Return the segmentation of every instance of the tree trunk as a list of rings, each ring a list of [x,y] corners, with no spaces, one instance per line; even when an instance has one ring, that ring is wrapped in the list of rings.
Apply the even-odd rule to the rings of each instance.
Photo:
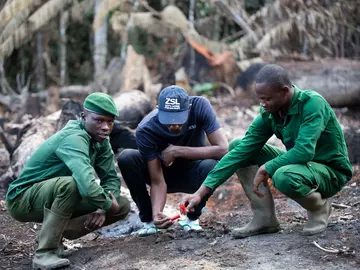
[[[20,68],[19,83],[18,88],[18,92],[21,92],[21,90],[25,85],[25,80],[26,76],[25,72],[26,64],[26,60],[24,52],[24,48],[20,48],[19,51],[19,56]]]
[[[43,56],[44,49],[43,44],[43,33],[40,31],[39,30],[36,34],[36,55],[37,59],[36,64],[36,79],[37,77],[36,86],[38,91],[41,90],[43,90],[45,87],[45,72]]]
[[[108,30],[107,16],[106,16],[100,27],[99,27],[95,30],[94,37],[94,80],[97,82],[101,81],[103,75],[106,68],[107,46],[107,28]],[[101,10],[103,1],[101,0],[96,0],[95,3],[95,13],[99,12]]]
[[[5,94],[3,95],[12,94],[16,94],[12,88],[10,86],[7,81],[5,71],[3,67],[4,62],[2,61],[4,60],[0,59],[0,93]]]
[[[68,21],[69,15],[68,11],[63,11],[60,16],[60,44],[60,86],[64,86],[66,84],[67,74],[67,61],[66,63],[67,55],[67,39],[66,30],[68,25]]]
[[[192,79],[195,73],[195,49],[191,46],[190,48],[189,46],[190,52],[190,63],[189,78]],[[189,13],[189,18],[188,16],[190,30],[191,29],[194,29],[194,20],[195,4],[196,0],[190,0]]]

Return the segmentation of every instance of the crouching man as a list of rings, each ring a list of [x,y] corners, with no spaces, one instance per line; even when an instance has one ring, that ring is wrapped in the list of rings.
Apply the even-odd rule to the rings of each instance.
[[[235,229],[233,233],[235,238],[241,238],[262,233],[271,233],[279,231],[279,223],[276,217],[272,195],[267,185],[269,176],[275,188],[298,203],[307,210],[308,221],[303,230],[303,234],[310,235],[320,233],[327,228],[331,207],[327,199],[337,193],[352,177],[352,168],[350,164],[342,130],[331,107],[322,96],[313,91],[301,90],[291,83],[286,72],[282,67],[275,65],[267,65],[258,72],[256,79],[255,92],[260,101],[260,113],[255,119],[247,131],[244,138],[233,140],[230,144],[228,154],[224,156],[210,173],[196,193],[183,199],[189,211],[200,202],[202,198],[213,192],[220,185],[236,172],[246,194],[250,201],[254,216],[252,221],[244,227]],[[287,151],[265,144],[274,133],[286,147]]]
[[[225,135],[208,100],[202,97],[189,96],[184,89],[175,85],[164,88],[161,92],[158,99],[158,108],[147,115],[138,126],[136,132],[136,138],[139,150],[128,149],[123,151],[118,158],[118,166],[134,201],[139,209],[139,215],[144,226],[138,232],[139,237],[154,234],[160,229],[166,229],[174,223],[163,212],[167,194],[177,192],[192,193],[199,188],[209,172],[213,169],[217,162],[227,151],[228,143]],[[185,220],[180,221],[181,226],[185,231],[194,230],[198,231],[202,230],[198,220],[209,196],[203,198],[193,212],[188,214]],[[150,196],[147,190],[147,185],[151,185]],[[210,143],[206,145],[205,135]]]
[[[53,269],[70,265],[70,260],[63,258],[65,252],[62,243],[62,238],[75,239],[103,226],[113,223],[126,217],[130,210],[129,201],[124,197],[120,196],[120,180],[115,169],[114,156],[109,141],[109,135],[113,127],[114,119],[119,113],[112,99],[109,95],[101,93],[93,93],[84,100],[84,111],[80,120],[70,120],[64,128],[49,138],[34,152],[16,180],[12,182],[8,190],[6,200],[7,209],[12,217],[21,222],[42,222],[42,226],[37,238],[37,246],[33,261],[33,269]],[[95,180],[94,170],[100,179],[100,186]]]

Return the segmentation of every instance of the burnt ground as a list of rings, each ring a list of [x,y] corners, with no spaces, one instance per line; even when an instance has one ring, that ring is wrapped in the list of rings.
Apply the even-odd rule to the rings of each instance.
[[[239,240],[233,239],[230,232],[232,228],[243,225],[250,221],[252,214],[247,200],[239,183],[233,177],[217,190],[210,200],[200,220],[205,232],[183,232],[175,225],[171,228],[154,236],[140,238],[130,234],[122,237],[107,237],[94,233],[70,243],[83,246],[69,257],[72,263],[67,269],[142,269],[146,270],[179,269],[324,269],[360,269],[360,220],[360,182],[359,167],[355,166],[353,179],[341,192],[331,199],[333,206],[328,229],[324,233],[306,238],[300,234],[303,225],[306,221],[306,212],[299,205],[273,189],[277,215],[281,223],[282,229],[280,233],[255,236]],[[35,236],[41,225],[33,223],[20,223],[13,220],[6,211],[4,197],[0,200],[0,269],[30,269],[35,246]],[[219,118],[222,123],[229,138],[243,135],[251,119],[248,112],[232,107],[226,108],[222,107],[217,110]],[[169,196],[168,203],[174,205],[180,201],[181,193]],[[334,248],[334,253],[322,250],[315,246],[314,242],[327,249]],[[346,119],[340,121],[345,125],[354,125]],[[138,218],[136,213],[132,213],[130,219]],[[115,232],[111,227],[107,232]],[[132,229],[124,229],[129,233]]]

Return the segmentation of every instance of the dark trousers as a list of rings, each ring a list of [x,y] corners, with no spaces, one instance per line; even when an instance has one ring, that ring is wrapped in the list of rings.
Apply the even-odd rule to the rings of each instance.
[[[148,222],[152,221],[152,209],[151,200],[145,184],[151,185],[151,182],[148,170],[147,160],[142,156],[138,150],[127,149],[122,152],[118,158],[118,165],[125,182],[130,191],[131,195],[139,210],[139,215],[142,222]],[[162,166],[164,176],[167,187],[167,193],[174,193],[179,192],[188,193],[194,193],[201,185],[210,171],[214,168],[218,161],[212,159],[198,160],[176,159],[173,164],[169,167]],[[204,197],[200,204],[196,207],[194,212],[189,212],[187,215],[190,220],[195,220],[201,215],[201,211],[211,194],[208,196]]]

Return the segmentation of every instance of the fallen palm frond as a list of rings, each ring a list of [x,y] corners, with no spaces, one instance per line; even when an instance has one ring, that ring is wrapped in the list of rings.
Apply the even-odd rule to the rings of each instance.
[[[74,0],[50,0],[43,5],[30,16],[28,20],[31,25],[31,29],[34,31],[38,30],[38,29],[44,25],[52,19],[69,5],[75,2]]]
[[[29,35],[29,30],[27,24],[23,24],[9,37],[7,38],[5,42],[1,44],[0,49],[0,59],[4,59],[10,55],[14,49],[20,47],[20,45],[31,39],[32,35],[30,33]]]
[[[23,10],[30,9],[42,3],[44,1],[39,0],[14,0],[7,3],[1,11],[0,9],[0,30],[7,25],[8,22],[13,19],[13,17],[22,12]]]
[[[31,13],[31,9],[29,8],[25,8],[27,9],[23,9],[22,12],[17,13],[15,17],[13,17],[10,21],[4,28],[0,35],[0,44],[6,40],[22,23],[24,23],[30,14]]]
[[[13,34],[8,37],[0,46],[0,59],[8,57],[14,49],[19,48],[23,44],[28,41],[32,38],[34,32],[35,32],[47,23],[68,6],[74,2],[74,0],[51,0],[46,3],[37,10],[29,17],[27,21],[22,24],[15,30]]]
[[[352,15],[356,9],[357,3],[351,1],[331,2],[319,0],[315,0],[310,2],[301,0],[292,1],[288,0],[277,0],[271,5],[265,6],[251,17],[252,26],[256,24],[256,33],[263,38],[256,44],[256,48],[263,53],[268,53],[270,49],[276,49],[282,53],[287,54],[296,52],[319,57],[330,56],[337,56],[345,57],[345,47],[353,46],[352,41],[356,35],[358,36],[356,25],[359,25],[357,16]],[[237,42],[237,46],[247,47],[251,47],[252,43],[248,36],[246,36]]]

